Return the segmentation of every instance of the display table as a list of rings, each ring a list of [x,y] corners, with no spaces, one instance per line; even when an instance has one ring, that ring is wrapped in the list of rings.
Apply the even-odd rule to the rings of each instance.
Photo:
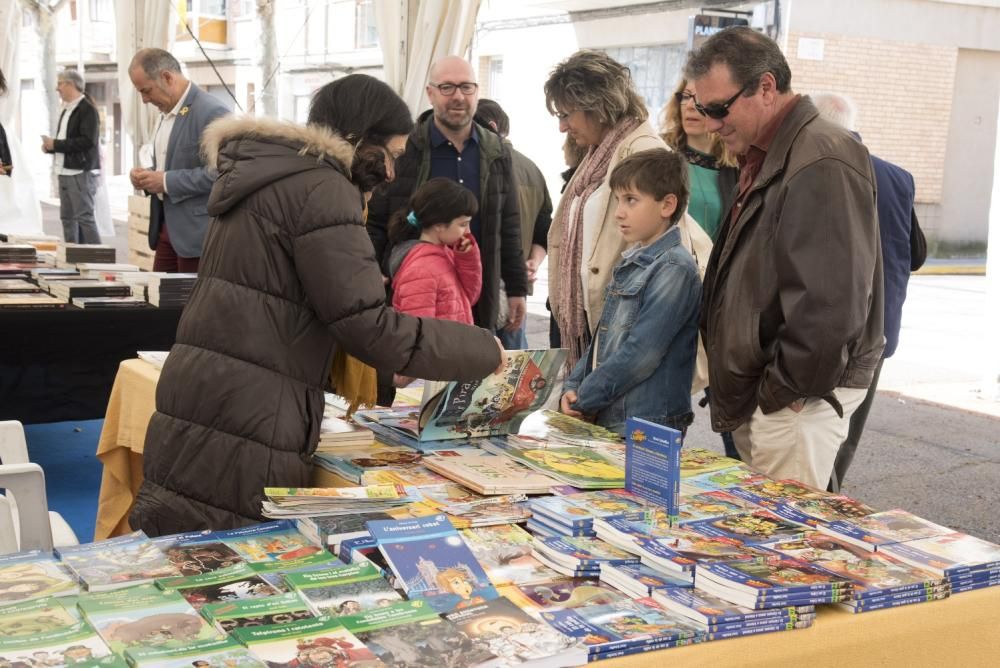
[[[75,420],[98,419],[104,416],[119,363],[125,359],[134,358],[138,350],[169,350],[173,343],[182,310],[177,308],[107,309],[88,310],[68,307],[60,310],[0,310],[0,420],[16,419],[26,424]]]
[[[827,606],[820,607],[817,620],[809,629],[709,642],[605,661],[598,665],[613,668],[644,666],[738,668],[798,666],[841,668],[859,666],[1000,666],[1000,586],[958,595],[945,600],[856,615]],[[122,362],[112,390],[97,455],[105,465],[94,540],[98,540],[128,532],[127,517],[142,478],[142,455],[146,428],[155,406],[155,386],[160,372],[144,361],[134,359]],[[338,486],[347,482],[317,468],[314,472],[315,486]]]
[[[160,372],[151,364],[139,359],[129,359],[120,363],[106,407],[105,419],[98,445],[97,456],[104,466],[98,505],[94,541],[101,540],[131,532],[127,519],[143,478],[142,459],[146,430],[155,408],[155,391]],[[313,474],[313,485],[325,487],[350,485],[347,481],[316,467]]]

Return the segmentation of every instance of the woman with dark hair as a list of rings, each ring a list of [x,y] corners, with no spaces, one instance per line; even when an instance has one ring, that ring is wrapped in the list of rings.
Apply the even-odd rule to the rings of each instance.
[[[642,150],[666,147],[649,122],[645,104],[634,88],[629,69],[601,51],[578,51],[554,69],[544,87],[547,110],[559,119],[559,130],[588,151],[567,184],[552,220],[548,238],[549,266],[549,297],[563,346],[569,349],[567,363],[570,369],[588,345],[602,314],[606,287],[626,245],[615,221],[616,202],[609,184],[611,171],[628,155]],[[712,245],[706,235],[685,216],[678,225],[681,231],[681,241],[702,267],[707,261]]]
[[[264,486],[307,487],[324,407],[323,391],[335,351],[341,349],[386,373],[441,380],[472,380],[484,377],[503,363],[501,347],[490,332],[449,321],[413,318],[388,308],[380,273],[363,221],[363,191],[394,175],[393,159],[402,152],[413,121],[405,104],[387,85],[365,75],[350,75],[326,85],[315,95],[306,127],[267,118],[222,118],[206,128],[201,149],[219,173],[207,207],[213,219],[207,234],[198,278],[157,385],[156,410],[147,428],[143,484],[129,519],[131,526],[153,536],[200,529],[237,527],[260,521]]]
[[[729,154],[717,133],[708,131],[705,118],[695,109],[695,97],[693,87],[685,79],[681,79],[672,97],[663,110],[661,119],[662,139],[672,149],[683,154],[687,161],[690,186],[690,196],[688,212],[709,236],[714,243],[718,236],[722,219],[734,200],[738,174],[735,158]]]
[[[9,176],[13,170],[11,151],[7,139],[6,133],[1,123],[0,125],[0,176]],[[0,70],[0,96],[5,95],[7,91],[7,85],[5,77],[2,70]]]

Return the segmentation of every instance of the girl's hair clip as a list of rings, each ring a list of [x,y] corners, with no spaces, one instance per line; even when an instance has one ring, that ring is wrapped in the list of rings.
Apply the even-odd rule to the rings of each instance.
[[[411,211],[407,215],[406,219],[409,224],[414,227],[419,227],[419,222],[415,212]]]

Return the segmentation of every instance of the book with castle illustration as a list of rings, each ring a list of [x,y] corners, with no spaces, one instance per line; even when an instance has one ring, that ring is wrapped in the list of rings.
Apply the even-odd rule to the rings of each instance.
[[[419,411],[413,412],[404,411],[378,417],[378,424],[420,442],[494,436],[516,432],[522,420],[530,413],[541,408],[547,400],[567,354],[565,349],[509,351],[502,371],[474,381],[442,383],[425,381],[424,392]]]

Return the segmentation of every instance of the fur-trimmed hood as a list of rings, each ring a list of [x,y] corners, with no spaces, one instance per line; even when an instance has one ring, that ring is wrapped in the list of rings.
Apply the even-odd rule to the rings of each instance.
[[[306,171],[316,169],[335,169],[349,179],[355,148],[331,129],[317,125],[301,125],[269,118],[238,117],[223,117],[210,124],[202,135],[201,150],[208,166],[218,169],[219,175],[213,188],[208,207],[210,215],[217,216],[227,211],[247,196],[276,181]]]

